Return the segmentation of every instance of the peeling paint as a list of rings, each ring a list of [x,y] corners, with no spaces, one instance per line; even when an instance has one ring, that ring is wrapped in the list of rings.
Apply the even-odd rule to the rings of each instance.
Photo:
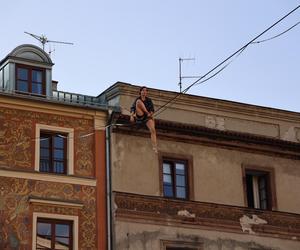
[[[270,246],[269,244],[265,245],[262,243],[255,242],[252,240],[243,240],[245,241],[225,237],[221,237],[209,238],[199,234],[176,233],[172,235],[169,230],[160,228],[161,229],[150,231],[140,231],[142,232],[133,231],[124,233],[122,237],[117,240],[116,249],[129,250],[156,250],[161,249],[161,241],[175,242],[181,244],[179,242],[191,244],[200,245],[203,247],[200,249],[213,250],[251,250],[249,249],[258,250],[286,250],[299,249],[297,248],[282,248],[278,246],[274,247]],[[255,216],[256,220],[262,220],[256,216]]]
[[[255,234],[255,233],[252,229],[252,225],[267,224],[267,221],[260,218],[256,215],[252,215],[252,218],[249,217],[245,215],[244,216],[240,218],[240,223],[243,232],[248,231],[249,234]]]
[[[182,210],[178,211],[177,215],[186,217],[191,218],[195,218],[196,217],[195,214],[193,214],[186,210]]]

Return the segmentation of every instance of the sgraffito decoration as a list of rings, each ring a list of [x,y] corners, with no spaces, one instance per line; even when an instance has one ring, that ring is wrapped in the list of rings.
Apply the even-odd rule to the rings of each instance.
[[[32,159],[31,145],[32,143],[31,136],[32,138],[32,124],[31,120],[23,119],[21,123],[21,118],[15,115],[19,115],[13,110],[11,110],[0,108],[0,164],[10,168],[16,167],[26,169],[32,168],[31,158]]]
[[[31,249],[32,239],[32,212],[38,212],[69,215],[74,215],[79,217],[79,249],[97,249],[96,242],[96,194],[95,187],[91,187],[71,184],[56,183],[14,178],[0,177],[0,250],[7,250],[13,249],[20,250],[26,250]],[[29,203],[30,197],[49,200],[55,200],[79,203],[83,204],[83,208],[70,207],[47,204],[35,204]]]
[[[74,118],[58,115],[13,109],[4,108],[0,107],[0,166],[17,169],[34,169],[34,155],[35,141],[40,139],[35,137],[35,124],[43,124],[52,126],[74,128],[74,174],[79,176],[90,177],[94,176],[94,138],[93,134],[94,130],[94,124],[92,119]]]

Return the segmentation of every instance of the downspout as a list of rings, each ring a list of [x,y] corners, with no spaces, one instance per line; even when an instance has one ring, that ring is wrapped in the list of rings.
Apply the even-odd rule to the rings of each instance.
[[[108,124],[105,129],[106,139],[106,182],[107,210],[107,249],[110,250],[112,249],[112,206],[111,177],[111,141],[110,143],[111,137],[111,128],[112,114],[112,110],[109,110],[108,113],[109,117],[108,118]]]

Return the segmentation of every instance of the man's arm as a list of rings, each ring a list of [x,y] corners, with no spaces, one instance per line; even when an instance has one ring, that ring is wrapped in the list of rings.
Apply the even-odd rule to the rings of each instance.
[[[147,101],[148,101],[148,106],[147,104],[148,107],[147,108],[151,116],[154,114],[155,110],[154,111],[154,106],[152,101],[149,97]]]
[[[130,109],[130,121],[133,122],[134,122],[135,118],[136,108],[136,104],[137,98],[133,103]]]

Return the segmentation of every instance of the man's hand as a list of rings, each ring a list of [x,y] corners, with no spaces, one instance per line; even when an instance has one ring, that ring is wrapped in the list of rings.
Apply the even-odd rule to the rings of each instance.
[[[133,114],[130,116],[130,122],[133,123],[135,122],[135,118]]]

